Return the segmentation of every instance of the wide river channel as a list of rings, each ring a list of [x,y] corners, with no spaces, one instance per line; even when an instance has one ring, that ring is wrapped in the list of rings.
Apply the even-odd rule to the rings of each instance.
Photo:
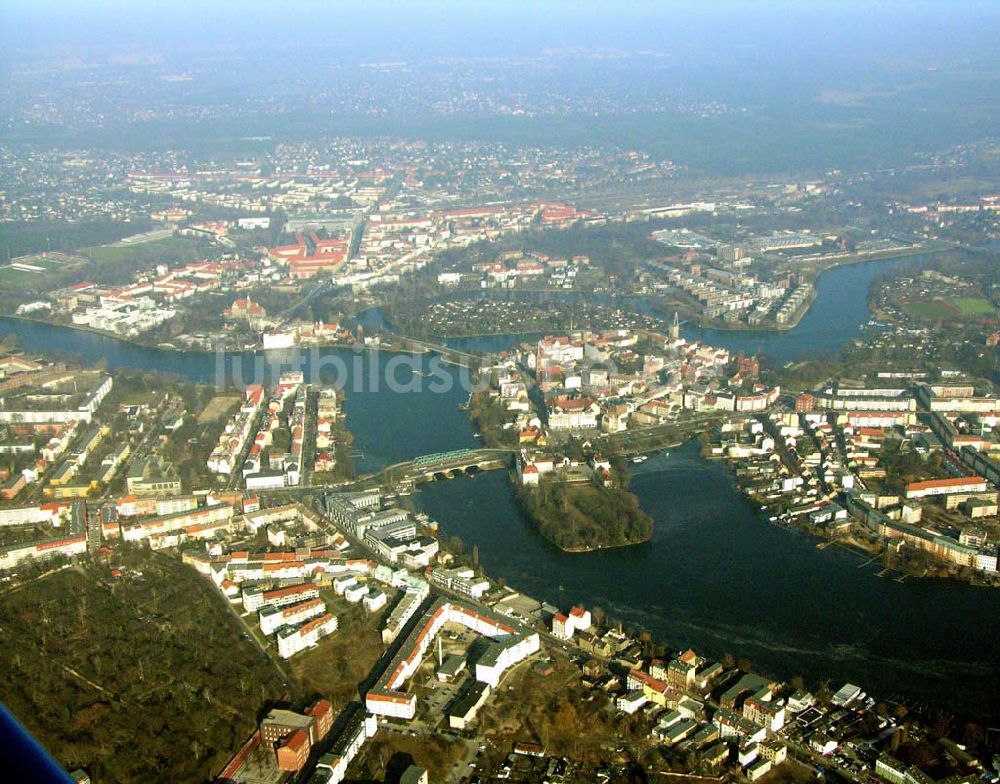
[[[725,465],[701,459],[694,443],[634,466],[632,488],[656,523],[652,543],[619,550],[567,556],[545,542],[518,511],[504,472],[429,484],[415,496],[417,504],[440,522],[443,535],[458,535],[470,549],[476,543],[486,572],[531,595],[564,607],[575,602],[595,606],[673,646],[691,646],[714,658],[730,652],[776,677],[804,676],[809,683],[830,679],[835,689],[848,679],[881,696],[899,693],[985,718],[1000,719],[1000,592],[945,581],[882,579],[860,556],[836,546],[818,550],[813,538],[768,524],[739,493]],[[13,319],[0,319],[0,334],[15,334],[22,349],[74,356],[88,363],[104,362],[109,369],[130,368],[178,374],[197,382],[215,383],[220,376],[270,379],[281,366],[301,367],[310,379],[336,380],[346,386],[348,427],[354,435],[357,467],[366,471],[419,455],[476,445],[467,415],[458,408],[468,397],[463,371],[399,355],[359,353],[344,349],[221,356],[143,348],[92,333]],[[921,263],[919,258],[839,267],[820,277],[816,302],[797,328],[784,332],[685,331],[685,335],[733,350],[762,351],[779,363],[835,352],[868,321],[867,292],[873,277],[898,265]],[[514,336],[448,341],[452,346],[489,350],[512,345]]]

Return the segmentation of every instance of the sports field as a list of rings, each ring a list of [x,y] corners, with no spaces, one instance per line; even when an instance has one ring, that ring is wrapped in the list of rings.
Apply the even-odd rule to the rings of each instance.
[[[991,316],[995,314],[996,310],[992,304],[987,299],[979,297],[966,297],[964,298],[952,298],[951,303],[960,310],[963,316],[977,317],[980,316]]]
[[[190,240],[176,237],[167,237],[144,242],[139,241],[126,244],[117,243],[109,245],[99,246],[84,249],[81,253],[96,262],[110,262],[117,261],[134,256],[137,251],[164,251],[181,247],[190,247]]]
[[[12,263],[0,266],[0,286],[15,288],[34,288],[43,285],[47,275],[50,271],[68,268],[67,263],[54,259],[38,256],[16,258]]]
[[[995,316],[997,310],[987,299],[979,297],[957,297],[925,301],[908,302],[902,305],[905,312],[918,319],[931,320],[970,319]]]

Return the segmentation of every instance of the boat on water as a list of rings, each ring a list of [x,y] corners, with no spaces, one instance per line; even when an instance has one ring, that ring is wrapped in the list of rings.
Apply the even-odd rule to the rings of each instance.
[[[631,458],[631,463],[638,464],[646,461],[649,458],[645,455],[638,455]]]

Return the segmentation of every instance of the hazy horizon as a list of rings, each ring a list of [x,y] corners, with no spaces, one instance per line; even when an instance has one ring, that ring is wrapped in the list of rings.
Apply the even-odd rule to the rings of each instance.
[[[115,3],[95,8],[75,0],[24,5],[0,2],[0,113],[9,141],[82,146],[141,147],[167,140],[204,146],[212,140],[260,136],[291,141],[313,134],[500,141],[517,144],[603,144],[632,147],[708,170],[743,172],[886,165],[993,135],[997,113],[1000,8],[995,3],[891,2],[793,2],[633,3],[621,8],[598,2],[504,3],[403,2],[366,5],[299,0],[286,4]]]

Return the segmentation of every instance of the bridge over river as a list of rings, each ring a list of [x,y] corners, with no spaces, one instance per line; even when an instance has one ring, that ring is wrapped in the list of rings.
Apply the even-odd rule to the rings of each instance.
[[[335,486],[293,486],[261,491],[268,496],[296,497],[302,500],[318,496],[331,490],[340,491],[385,485],[395,485],[455,478],[463,476],[472,476],[480,472],[508,467],[516,450],[507,448],[480,448],[476,449],[463,449],[425,455],[390,465],[378,471],[362,475],[351,481],[347,481]]]
[[[476,368],[482,363],[483,357],[479,355],[423,339],[400,335],[392,335],[392,340],[398,343],[404,348],[412,351],[425,352],[433,352],[439,354],[444,362],[465,368]]]
[[[389,466],[378,472],[359,478],[359,481],[379,483],[397,483],[411,481],[430,481],[474,474],[481,471],[508,467],[515,450],[507,448],[481,448],[477,449],[462,449],[425,455]]]

